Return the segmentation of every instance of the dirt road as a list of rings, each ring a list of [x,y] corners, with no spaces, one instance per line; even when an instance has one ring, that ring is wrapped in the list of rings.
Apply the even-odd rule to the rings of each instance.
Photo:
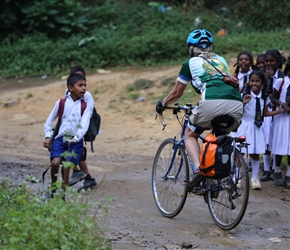
[[[95,153],[88,152],[88,164],[91,172],[97,179],[99,187],[88,194],[92,200],[98,201],[109,209],[107,237],[112,240],[113,249],[181,249],[183,242],[191,244],[191,249],[289,249],[290,239],[290,190],[274,186],[273,182],[262,183],[262,190],[251,191],[248,208],[242,221],[234,230],[224,231],[215,226],[207,207],[202,197],[190,195],[181,213],[175,219],[168,219],[161,216],[154,203],[151,188],[151,168],[155,151],[163,139],[180,133],[177,122],[170,116],[166,117],[168,125],[165,131],[161,131],[161,125],[154,118],[154,107],[155,99],[150,96],[161,96],[164,90],[159,84],[162,79],[175,76],[178,71],[178,66],[173,68],[138,71],[113,72],[106,74],[94,74],[87,77],[89,90],[95,98],[96,106],[102,117],[101,132],[94,144],[96,149]],[[42,147],[43,137],[43,125],[56,100],[63,95],[65,88],[65,81],[61,80],[48,83],[39,78],[39,83],[31,85],[27,79],[23,81],[20,88],[12,89],[4,82],[5,87],[0,94],[0,143],[1,147],[0,156],[0,179],[12,178],[16,182],[22,182],[27,174],[40,178],[48,163],[48,151]],[[151,80],[155,83],[152,88],[140,91],[139,95],[145,101],[129,100],[126,86],[141,78]],[[29,183],[36,189],[42,189],[42,183],[35,184]],[[75,188],[82,185],[78,183]]]

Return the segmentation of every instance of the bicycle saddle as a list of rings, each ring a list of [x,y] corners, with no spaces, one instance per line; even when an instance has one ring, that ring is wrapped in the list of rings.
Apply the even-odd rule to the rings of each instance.
[[[213,127],[213,133],[217,136],[224,135],[222,134],[227,134],[227,132],[223,130],[227,128],[228,128],[233,125],[235,121],[234,118],[228,115],[222,115],[224,116],[219,116],[214,118],[211,123]]]

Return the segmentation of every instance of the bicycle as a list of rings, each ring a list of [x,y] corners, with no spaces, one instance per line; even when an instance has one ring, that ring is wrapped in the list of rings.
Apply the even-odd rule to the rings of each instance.
[[[215,223],[221,228],[227,230],[234,228],[239,224],[243,217],[247,207],[249,196],[249,180],[248,167],[241,152],[241,148],[245,147],[246,151],[249,144],[246,143],[246,138],[242,136],[236,138],[230,137],[232,142],[231,169],[229,176],[219,180],[202,177],[202,180],[197,191],[189,187],[189,163],[194,174],[194,166],[186,151],[184,133],[188,123],[191,110],[195,107],[190,104],[183,106],[177,105],[165,108],[172,110],[182,128],[180,139],[175,137],[164,140],[160,145],[156,153],[153,164],[152,173],[152,189],[155,202],[160,213],[165,217],[172,218],[178,215],[182,209],[186,201],[188,193],[192,193],[196,195],[203,195],[204,199],[208,206],[211,215]],[[224,116],[213,120],[213,126],[212,133],[216,136],[225,134],[222,129],[229,116]],[[183,121],[181,122],[177,114],[184,111]],[[166,124],[162,115],[160,116],[164,131]],[[204,136],[201,135],[199,139],[204,140]],[[195,182],[190,184],[194,186]]]

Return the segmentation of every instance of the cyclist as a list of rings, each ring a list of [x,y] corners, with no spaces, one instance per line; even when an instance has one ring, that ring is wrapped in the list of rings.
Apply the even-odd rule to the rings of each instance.
[[[187,85],[190,83],[197,93],[201,94],[201,100],[196,104],[196,108],[192,110],[192,113],[189,120],[189,124],[185,132],[185,140],[187,152],[195,167],[195,173],[192,180],[193,183],[200,178],[199,170],[200,162],[199,163],[200,147],[198,141],[199,135],[205,131],[212,128],[211,121],[216,117],[223,115],[228,115],[234,118],[232,125],[226,129],[226,132],[230,132],[236,129],[239,125],[241,120],[243,108],[242,99],[238,89],[223,82],[223,76],[213,66],[213,65],[220,71],[224,73],[230,73],[228,65],[224,58],[212,52],[213,37],[209,31],[205,29],[198,29],[191,32],[186,40],[190,58],[184,62],[181,68],[174,87],[164,99],[157,102],[156,107],[156,112],[160,114],[164,111],[167,105],[176,101],[181,97]]]

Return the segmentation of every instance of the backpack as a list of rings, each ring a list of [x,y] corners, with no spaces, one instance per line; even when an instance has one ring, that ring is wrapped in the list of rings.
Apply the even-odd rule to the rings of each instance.
[[[98,134],[101,122],[101,117],[97,112],[96,108],[94,107],[92,115],[90,119],[90,122],[89,127],[85,135],[84,136],[84,141],[86,142],[90,142],[91,144],[91,152],[94,152],[93,142]],[[53,133],[52,140],[53,140],[58,133],[61,122],[62,116],[64,111],[64,107],[66,99],[67,98],[61,98],[60,100],[58,112],[58,120]],[[87,106],[87,103],[83,100],[81,100],[81,116],[82,116]]]
[[[201,149],[200,156],[200,175],[213,179],[221,179],[229,176],[231,167],[231,154],[233,150],[231,137],[226,135],[222,135],[216,138],[213,134],[210,134],[204,138],[204,142]]]
[[[91,152],[94,152],[93,142],[98,134],[101,122],[101,117],[97,112],[97,111],[94,106],[93,111],[90,121],[90,124],[88,129],[84,137],[85,142],[90,142],[91,144]]]

